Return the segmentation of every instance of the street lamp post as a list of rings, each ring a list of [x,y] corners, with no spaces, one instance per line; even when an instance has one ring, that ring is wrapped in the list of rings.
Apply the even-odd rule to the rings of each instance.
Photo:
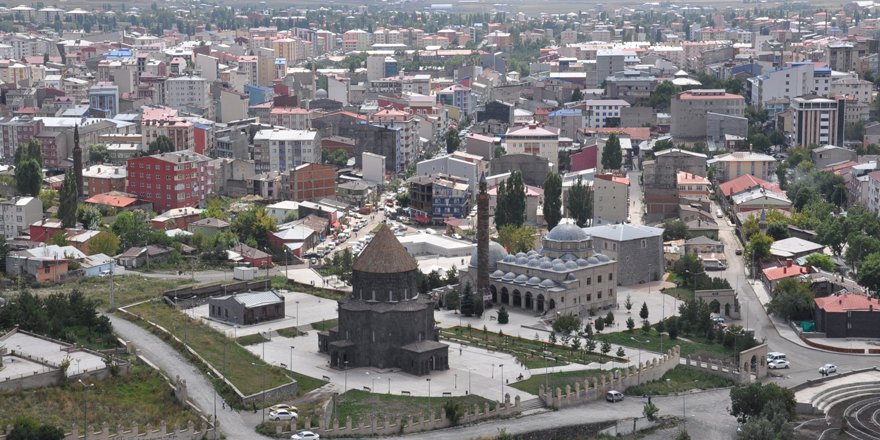
[[[470,367],[468,370],[468,394],[472,393],[471,392],[471,373],[472,369]]]
[[[499,366],[501,370],[501,400],[502,404],[505,403],[504,394],[504,377],[503,370],[504,364],[499,364]]]
[[[290,348],[290,362],[289,367],[290,365],[290,371],[293,372],[293,351],[295,347],[291,345]]]
[[[638,343],[638,367],[637,384],[640,385],[640,375],[642,367],[641,366],[641,347],[642,341],[640,340],[636,340],[635,338],[631,337],[630,339]]]

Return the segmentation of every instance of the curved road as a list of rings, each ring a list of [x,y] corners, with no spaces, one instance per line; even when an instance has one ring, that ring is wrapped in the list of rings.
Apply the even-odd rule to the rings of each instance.
[[[194,402],[207,416],[213,413],[215,401],[215,393],[213,388],[198,369],[165,342],[148,331],[122,318],[112,315],[106,315],[110,320],[116,333],[125,340],[133,342],[139,353],[159,368],[172,379],[178,376],[186,381],[190,400]],[[256,433],[253,425],[245,422],[237,411],[224,410],[217,395],[217,416],[221,432],[231,439],[269,439]]]

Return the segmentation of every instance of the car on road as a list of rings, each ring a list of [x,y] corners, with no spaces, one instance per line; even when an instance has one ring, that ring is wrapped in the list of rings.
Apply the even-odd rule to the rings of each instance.
[[[836,365],[832,364],[826,364],[819,368],[819,373],[823,375],[829,375],[837,372],[837,368]]]
[[[277,404],[275,405],[274,405],[269,408],[270,412],[273,411],[277,411],[282,410],[292,412],[296,412],[298,411],[297,407],[292,406],[287,404]]]
[[[611,390],[606,393],[606,401],[614,403],[615,402],[621,401],[624,399],[624,395],[620,392],[615,390]]]
[[[737,255],[741,255],[743,254],[743,250],[741,248],[737,248],[735,251],[736,256]]]
[[[279,410],[275,411],[270,411],[269,415],[269,419],[275,421],[288,420],[292,420],[297,418],[298,416],[296,412],[289,411],[285,410]]]
[[[777,359],[779,360],[775,360],[768,363],[768,367],[771,369],[786,369],[790,368],[790,362],[784,359]]]
[[[309,431],[300,431],[289,437],[293,440],[320,440],[320,435],[316,433]]]

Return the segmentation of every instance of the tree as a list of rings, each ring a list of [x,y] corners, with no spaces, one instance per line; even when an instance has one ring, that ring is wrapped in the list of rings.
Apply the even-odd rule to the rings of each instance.
[[[557,333],[568,334],[576,332],[581,328],[582,323],[580,319],[577,315],[571,315],[567,314],[558,317],[552,324],[553,331]]]
[[[506,181],[502,182],[498,189],[497,200],[495,215],[495,222],[498,229],[505,225],[522,226],[525,220],[525,187],[522,178],[522,174],[518,171],[513,171]]]
[[[91,230],[98,230],[102,225],[103,218],[99,210],[91,205],[80,205],[76,211],[76,220],[85,228]]]
[[[19,193],[27,196],[36,197],[39,195],[42,179],[42,171],[38,162],[33,159],[25,159],[16,167],[15,174],[16,188]]]
[[[806,261],[807,266],[818,267],[824,270],[829,272],[834,270],[836,266],[833,259],[826,255],[818,253],[814,253],[807,256]]]
[[[106,163],[110,161],[110,155],[105,144],[96,144],[89,147],[89,151],[88,160],[91,163]]]
[[[21,417],[16,419],[12,427],[12,430],[6,438],[9,440],[62,440],[65,436],[63,429],[53,426],[40,423],[34,419],[27,417]]]
[[[627,294],[627,296],[625,300],[624,306],[627,311],[629,314],[633,305],[630,294]]]
[[[655,87],[654,91],[650,95],[648,102],[648,105],[658,111],[664,111],[669,110],[672,97],[676,94],[681,91],[680,88],[669,81],[663,81]]]
[[[509,315],[504,306],[502,306],[497,313],[497,320],[499,324],[507,324],[509,321]]]
[[[652,422],[657,420],[657,414],[660,410],[652,403],[646,403],[643,408],[643,414],[647,419],[647,420]]]
[[[536,232],[534,228],[530,226],[521,226],[517,227],[509,224],[501,227],[498,231],[498,243],[505,247],[509,253],[513,253],[526,252],[532,249],[534,245]]]
[[[111,226],[111,230],[120,240],[121,249],[128,249],[135,246],[142,246],[147,245],[153,228],[150,223],[150,217],[142,211],[125,211],[116,216]]]
[[[611,345],[609,342],[605,341],[604,341],[601,346],[601,351],[603,355],[607,355],[611,350]]]
[[[604,330],[606,324],[603,318],[599,317],[601,318],[596,319],[594,324],[595,326],[596,332],[599,333],[603,330]]]
[[[662,139],[654,142],[652,149],[652,152],[656,154],[658,152],[674,148],[674,143],[669,139]]]
[[[113,256],[117,255],[120,245],[120,240],[116,235],[109,231],[101,231],[88,242],[89,251],[91,255],[101,253],[109,256]]]
[[[756,262],[761,262],[770,256],[770,249],[774,241],[771,237],[764,233],[759,232],[751,237],[746,248],[746,256],[747,258]]]
[[[614,316],[612,312],[610,310],[606,315],[604,319],[605,323],[610,326],[611,325],[614,323]]]
[[[615,353],[617,357],[623,358],[625,355],[625,351],[622,346],[620,346]]]
[[[577,181],[570,189],[568,195],[568,207],[569,215],[574,218],[578,227],[586,227],[588,220],[593,217],[592,194],[579,176]]]
[[[450,154],[456,151],[459,147],[461,142],[458,129],[452,128],[447,131],[445,138],[446,148],[447,153]]]
[[[59,246],[64,246],[68,245],[67,238],[63,231],[59,231],[55,233],[48,239],[47,244]]]
[[[579,102],[579,101],[583,100],[583,94],[581,90],[579,89],[575,89],[572,93],[571,98],[571,102]]]
[[[649,316],[649,312],[647,306],[645,302],[644,301],[639,314],[639,315],[642,320],[645,321],[647,320]]]
[[[558,224],[562,217],[562,202],[561,198],[562,192],[562,180],[561,175],[555,172],[551,172],[546,177],[544,183],[544,203],[543,210],[544,218],[547,223],[548,230],[552,230]]]
[[[446,271],[446,285],[452,285],[459,284],[458,269],[454,266]],[[468,282],[468,287],[470,286]]]
[[[148,144],[148,154],[150,155],[162,153],[166,153],[175,151],[175,148],[174,144],[170,138],[164,135],[160,135],[154,140]]]
[[[859,283],[867,288],[871,292],[875,293],[880,291],[880,253],[876,252],[867,256],[862,262],[859,267],[858,276]]]
[[[603,148],[601,163],[604,170],[616,171],[620,169],[622,165],[622,152],[620,142],[618,136],[615,134],[611,134],[608,138]]]
[[[688,239],[690,235],[687,225],[682,221],[678,219],[671,219],[665,221],[663,225],[664,230],[663,233],[663,240],[667,241],[684,239]]]
[[[461,314],[467,317],[471,317],[474,313],[474,301],[472,289],[470,283],[465,283],[464,289],[461,291],[460,310]]]
[[[847,236],[849,232],[846,221],[823,221],[816,229],[817,237],[817,241],[822,244],[829,246],[836,255],[840,256],[846,243]]]
[[[635,323],[631,316],[629,317],[626,322],[626,324],[628,331],[632,332],[635,326]]]
[[[64,228],[71,228],[76,226],[77,218],[78,193],[76,179],[72,170],[68,170],[65,175],[59,194],[60,203],[58,213],[59,217]]]
[[[277,227],[275,218],[268,214],[267,209],[263,206],[258,206],[238,214],[232,223],[231,230],[238,235],[240,240],[246,241],[251,240],[256,243],[258,247],[265,248],[268,246],[268,234],[275,231]]]
[[[25,160],[32,159],[37,162],[39,168],[42,169],[43,165],[42,151],[42,147],[39,141],[34,138],[30,140],[27,144],[21,144],[14,154],[14,163],[17,169]]]
[[[667,330],[670,340],[676,340],[678,335],[678,322],[676,317],[671,317],[667,322],[666,326]]]
[[[54,206],[57,206],[58,202],[59,195],[57,191],[51,188],[48,188],[40,190],[39,197],[43,204],[43,209],[44,211]]]
[[[225,204],[221,198],[217,197],[209,197],[206,203],[206,209],[202,212],[201,217],[204,218],[212,218],[221,220],[225,221],[229,219],[226,213],[226,208]]]
[[[772,405],[775,410],[785,415],[790,419],[794,416],[796,403],[793,391],[773,383],[769,383],[765,385],[756,382],[746,385],[735,386],[730,391],[731,406],[730,413],[742,423],[746,423],[752,418],[762,414],[766,406]]]
[[[773,294],[767,308],[768,312],[787,320],[792,320],[811,319],[813,314],[814,295],[808,285],[795,278],[785,278],[779,282],[773,290]]]
[[[481,318],[485,310],[485,305],[483,297],[481,296],[479,292],[474,292],[473,295],[474,311],[474,315]]]

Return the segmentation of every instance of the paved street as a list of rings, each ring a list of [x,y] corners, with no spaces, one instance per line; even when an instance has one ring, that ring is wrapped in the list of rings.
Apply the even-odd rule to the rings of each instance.
[[[622,402],[612,404],[604,401],[513,419],[490,421],[476,425],[415,434],[401,437],[410,439],[451,440],[471,439],[483,436],[494,437],[502,427],[511,435],[539,430],[604,421],[619,421],[622,428],[625,422],[631,426],[633,417],[642,417],[643,404],[640,399],[627,398]],[[729,398],[729,391],[725,389],[677,396],[657,397],[652,400],[658,406],[661,415],[682,416],[682,409],[686,414],[686,426],[693,439],[708,440],[728,440],[734,438],[736,419],[728,414]]]
[[[146,330],[122,318],[111,315],[106,315],[110,320],[116,333],[124,340],[135,341],[135,345],[139,353],[161,369],[172,380],[178,376],[186,381],[190,399],[207,414],[213,414],[216,401],[217,415],[221,430],[229,439],[262,439],[267,438],[255,433],[253,424],[246,423],[238,412],[227,409],[223,411],[221,403],[213,388],[198,369],[163,341]]]

